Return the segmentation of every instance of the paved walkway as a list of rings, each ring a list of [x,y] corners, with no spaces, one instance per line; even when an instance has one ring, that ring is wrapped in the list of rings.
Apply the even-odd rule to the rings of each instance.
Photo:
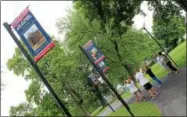
[[[158,97],[151,101],[152,102],[156,103],[161,110],[164,117],[165,116],[186,116],[186,68],[181,68],[179,74],[178,74],[174,76],[170,74],[165,77],[162,79],[163,83],[163,85],[162,86],[158,88],[158,87],[155,83],[154,86],[158,91],[160,94]],[[106,108],[101,112],[97,115],[100,116],[106,116],[110,114],[112,112],[110,108],[108,108],[110,107]],[[122,105],[119,101],[115,101],[110,105],[115,109],[117,109],[121,107]],[[125,101],[129,104],[134,102],[136,98],[132,97],[129,99],[125,99]],[[148,95],[147,92],[143,91],[144,96],[145,95]]]

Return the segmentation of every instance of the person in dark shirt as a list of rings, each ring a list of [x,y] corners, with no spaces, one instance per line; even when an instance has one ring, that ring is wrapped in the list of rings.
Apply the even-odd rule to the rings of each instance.
[[[144,72],[147,74],[155,81],[161,86],[162,82],[158,79],[152,71],[151,68],[149,68],[146,64],[144,67]]]
[[[168,67],[172,72],[172,73],[177,74],[179,73],[178,69],[174,66],[173,66],[171,61],[170,60],[166,55],[161,52],[159,52],[158,55],[163,57],[164,59],[164,61]]]

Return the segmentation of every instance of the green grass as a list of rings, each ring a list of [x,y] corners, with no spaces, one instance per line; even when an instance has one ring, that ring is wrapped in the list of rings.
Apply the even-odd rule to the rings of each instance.
[[[101,105],[100,107],[93,112],[92,112],[91,116],[97,116],[97,114],[98,114],[103,110],[108,107],[109,106],[107,106],[103,108],[102,107]],[[107,102],[110,104],[114,102],[115,101],[117,101],[116,98],[114,98],[109,101]]]
[[[184,41],[184,42],[171,51],[169,54],[171,57],[177,64],[179,68],[186,66],[186,41]],[[158,64],[155,64],[151,67],[153,72],[160,78],[163,78],[166,74],[167,76],[167,71],[162,67]]]
[[[186,66],[186,41],[184,41],[184,42],[174,49],[170,54],[171,56],[174,60],[179,66],[180,67],[182,67]]]
[[[92,112],[91,116],[97,116],[97,114],[98,114],[107,107],[103,108],[102,107],[101,105],[100,107],[93,112]],[[126,99],[130,98],[132,95],[130,92],[126,92],[121,95],[121,96]],[[117,98],[113,98],[113,99],[109,101],[109,104],[113,103],[114,101],[118,101]]]
[[[101,105],[100,107],[93,112],[92,112],[91,116],[95,116],[104,109],[102,107]]]
[[[127,99],[131,97],[133,95],[129,92],[130,91],[126,92],[121,95],[123,99]]]
[[[156,105],[157,104],[155,104],[148,102],[143,102],[141,103],[134,103],[130,105],[131,110],[134,115],[137,116],[162,116],[162,114],[160,110]],[[110,114],[109,116],[130,116],[130,115],[126,110],[124,107],[119,108],[121,109],[116,110],[116,112]]]
[[[184,42],[171,51],[169,54],[172,58],[176,62],[179,67],[180,68],[186,66],[186,41],[184,41]],[[152,70],[158,78],[162,78],[167,75],[168,72],[162,67],[158,64],[154,64],[151,68]],[[121,95],[121,96],[126,99],[131,97],[133,95],[129,92],[126,92]],[[94,112],[90,115],[95,116],[104,109],[101,108],[103,107],[100,107],[94,111]],[[152,78],[151,80],[149,76],[146,76],[146,78],[147,78],[151,81],[149,82],[153,82]],[[115,99],[111,102],[109,103],[111,103],[115,101],[119,101],[116,99]],[[138,82],[137,85],[140,88],[141,87]]]

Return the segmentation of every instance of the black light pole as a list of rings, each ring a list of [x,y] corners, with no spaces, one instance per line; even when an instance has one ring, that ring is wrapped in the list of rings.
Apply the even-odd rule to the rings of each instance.
[[[65,106],[60,99],[56,94],[55,92],[50,85],[47,80],[43,75],[37,65],[29,55],[22,45],[17,38],[13,32],[10,26],[6,21],[5,23],[3,23],[4,26],[11,36],[21,51],[27,59],[33,68],[37,73],[50,92],[51,93],[53,97],[56,101],[58,105],[61,109],[61,110],[65,112],[65,113],[68,117],[72,117],[72,116]]]
[[[146,28],[145,25],[145,18],[146,14],[142,11],[141,12],[144,17],[144,21],[143,28],[149,35],[156,43],[162,50],[162,52],[163,50],[170,59],[176,66],[177,68],[178,66],[175,61],[171,58],[167,51],[165,51],[165,50],[154,37]]]
[[[103,99],[113,112],[115,112],[115,111],[105,98],[102,96]],[[102,94],[101,93],[101,95],[102,95]]]
[[[91,59],[89,57],[85,51],[80,45],[79,47],[81,50],[86,56],[93,66],[98,72],[103,79],[108,85],[109,87],[114,93],[121,102],[123,105],[127,110],[132,117],[134,117],[134,115],[131,111],[128,105],[118,93],[111,83],[109,81],[105,75],[104,76],[103,72],[101,72],[99,68],[98,69],[97,65],[95,65]]]
[[[102,100],[108,105],[113,112],[115,112],[115,111],[112,107],[104,97],[100,91],[98,86],[98,91],[95,85],[91,79],[91,81],[92,85],[95,89],[97,93],[101,96]],[[97,86],[99,85],[97,84],[96,84]],[[98,80],[97,77],[96,79]],[[94,73],[93,72],[93,74],[94,74]],[[95,77],[95,76],[94,75],[94,77]]]

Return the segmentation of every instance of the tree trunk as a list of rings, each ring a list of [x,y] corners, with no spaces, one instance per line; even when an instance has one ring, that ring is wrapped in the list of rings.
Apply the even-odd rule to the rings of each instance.
[[[78,95],[74,93],[76,92],[69,86],[68,85],[68,90],[70,94],[70,95],[72,98],[80,108],[86,117],[87,117],[91,116],[89,112],[88,112],[86,108],[82,102],[80,104],[80,99],[76,96]]]
[[[124,67],[128,74],[132,76],[134,80],[134,76],[132,70],[131,72],[126,63],[121,63],[122,62],[122,58],[120,52],[119,53],[119,48],[118,44],[116,40],[111,40],[111,42],[115,45],[115,49],[117,56],[117,57],[122,66]]]

